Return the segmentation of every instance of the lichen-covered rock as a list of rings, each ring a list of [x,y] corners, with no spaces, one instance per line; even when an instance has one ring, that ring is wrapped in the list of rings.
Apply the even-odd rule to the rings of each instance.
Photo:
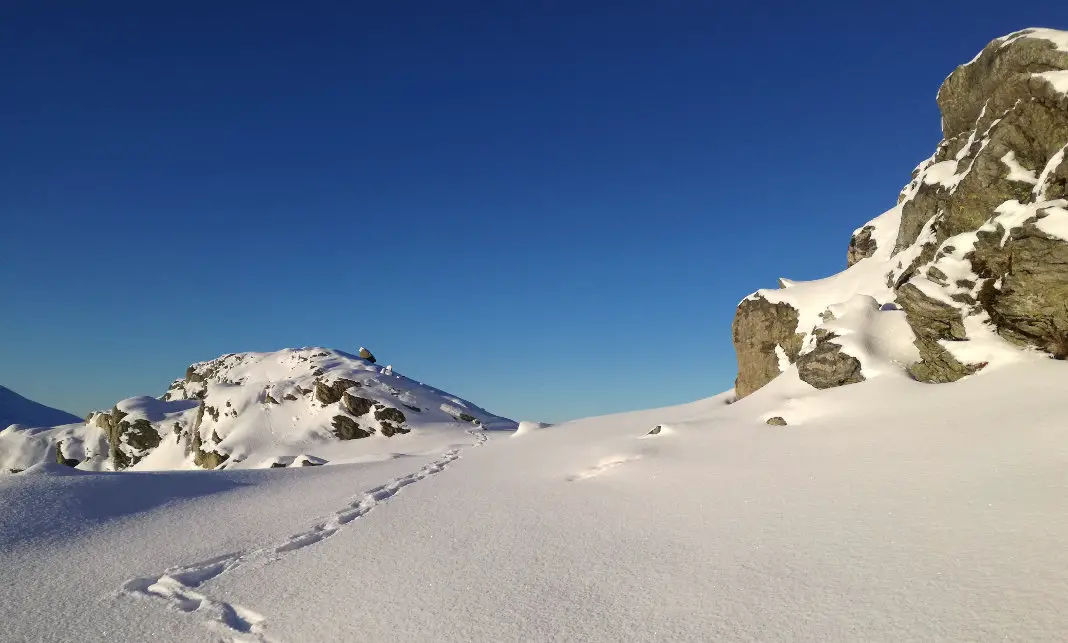
[[[742,301],[737,310],[732,326],[732,336],[738,364],[738,374],[735,385],[736,396],[740,399],[765,385],[781,373],[777,348],[783,351],[790,361],[796,360],[801,348],[805,333],[798,333],[798,311],[787,303],[772,303],[758,295]]]
[[[125,469],[135,465],[152,450],[160,445],[162,438],[160,433],[147,419],[141,418],[136,419],[131,422],[124,419],[127,414],[120,412],[120,418],[108,432],[108,439],[110,447],[110,457],[115,470]],[[116,417],[113,411],[113,422]]]
[[[935,299],[925,294],[914,283],[907,283],[898,290],[898,303],[905,312],[909,323],[916,337],[915,343],[920,355],[920,361],[907,367],[909,372],[916,380],[932,383],[945,383],[955,381],[976,371],[978,366],[960,363],[940,342],[945,341],[964,341],[967,337],[960,310],[952,304]]]
[[[851,266],[862,259],[871,257],[877,249],[877,242],[871,237],[874,230],[874,226],[866,225],[854,233],[850,240],[847,255],[847,266]]]
[[[77,459],[69,458],[65,456],[63,449],[63,442],[59,441],[56,445],[56,463],[70,467],[75,467],[81,462]]]
[[[395,424],[388,421],[382,421],[380,424],[382,436],[391,437],[395,435],[400,435],[409,433],[410,429],[402,425]]]
[[[319,381],[315,381],[315,394],[318,401],[325,406],[339,402],[348,389],[361,386],[361,383],[348,379],[340,378],[329,384]]]
[[[388,437],[392,437],[393,435],[409,433],[410,430],[404,426],[406,419],[405,415],[398,409],[381,405],[376,405],[376,410],[374,414],[375,419],[379,421],[382,434]]]
[[[204,449],[202,440],[198,434],[194,434],[193,443],[192,442],[193,449],[194,463],[198,466],[205,469],[212,470],[217,468],[229,459],[229,454],[221,453],[213,449]]]
[[[796,362],[799,378],[817,389],[823,389],[861,382],[865,379],[861,371],[862,365],[858,359],[844,352],[841,346],[833,343],[834,334],[827,334],[819,341],[814,349],[798,357]]]
[[[400,424],[406,422],[406,417],[400,410],[382,405],[378,405],[374,415],[375,418],[380,421],[390,421]],[[468,416],[470,419],[463,420],[470,422],[476,421],[474,417]]]
[[[766,420],[766,425],[777,426],[787,426],[787,422],[783,417],[779,416],[774,416]]]
[[[1068,242],[1045,233],[1037,225],[1038,218],[1010,231],[1004,249],[978,244],[973,259],[985,266],[1003,267],[999,285],[992,281],[982,293],[983,303],[1001,335],[1017,344],[1030,345],[1064,359],[1068,350],[1065,345],[1068,334]]]
[[[356,417],[362,416],[370,412],[375,405],[374,401],[363,397],[352,395],[346,392],[342,398],[342,407],[352,415]]]
[[[339,440],[346,440],[359,439],[368,437],[373,434],[373,429],[368,428],[364,429],[353,419],[344,415],[336,415],[331,422],[334,429],[333,433]]]
[[[944,82],[938,93],[937,100],[943,119],[943,134],[948,141],[970,133],[972,126],[984,111],[997,114],[1009,109],[1018,102],[1033,98],[1035,90],[1032,74],[1054,70],[1068,69],[1068,52],[1059,50],[1050,39],[1044,37],[1044,30],[1026,29],[995,40],[988,44],[974,60],[957,68]]]

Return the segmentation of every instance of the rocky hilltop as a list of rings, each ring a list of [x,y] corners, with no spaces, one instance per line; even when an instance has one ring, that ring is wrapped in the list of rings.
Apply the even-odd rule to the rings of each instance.
[[[438,432],[460,432],[485,428],[514,429],[516,424],[457,397],[394,373],[391,366],[375,366],[374,357],[363,348],[364,357],[326,348],[305,348],[266,353],[231,354],[189,366],[182,378],[175,380],[161,397],[133,397],[116,403],[110,410],[92,413],[82,422],[49,428],[9,427],[0,433],[0,471],[18,471],[42,462],[57,462],[85,470],[159,469],[305,466],[325,463],[323,455],[366,456],[379,440],[395,440]],[[358,450],[343,446],[359,440]]]
[[[931,156],[916,167],[895,206],[854,232],[848,246],[846,271],[812,283],[780,280],[780,289],[760,290],[739,303],[732,329],[738,363],[737,398],[745,397],[793,367],[800,379],[820,389],[854,383],[888,372],[900,372],[922,382],[947,383],[992,366],[1041,354],[1063,360],[1068,353],[1068,31],[1026,29],[992,41],[972,60],[953,71],[937,92],[944,137]]]

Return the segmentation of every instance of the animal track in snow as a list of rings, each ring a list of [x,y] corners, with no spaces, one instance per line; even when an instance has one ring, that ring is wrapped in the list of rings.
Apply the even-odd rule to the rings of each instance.
[[[206,617],[208,628],[227,634],[234,641],[273,642],[265,633],[265,617],[253,611],[235,604],[209,597],[197,591],[204,584],[238,567],[257,560],[267,564],[290,552],[297,551],[318,543],[334,535],[345,525],[364,516],[381,503],[393,497],[403,488],[441,472],[451,463],[460,458],[461,448],[453,448],[415,472],[370,489],[361,496],[309,530],[292,536],[280,544],[244,552],[230,553],[188,565],[171,568],[159,575],[132,579],[123,585],[120,596],[164,601],[171,608],[182,612],[199,614]],[[481,446],[488,438],[482,431],[469,430],[476,440],[472,446]]]
[[[595,466],[568,477],[568,481],[577,481],[587,479],[601,475],[607,471],[621,465],[641,458],[641,455],[615,455],[601,459]]]

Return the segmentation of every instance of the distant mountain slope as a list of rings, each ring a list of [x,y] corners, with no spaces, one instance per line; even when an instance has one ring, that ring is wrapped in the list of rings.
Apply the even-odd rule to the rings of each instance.
[[[30,426],[54,426],[73,423],[81,423],[82,419],[72,414],[30,400],[3,386],[0,386],[0,430],[12,424],[20,424]]]
[[[18,470],[58,458],[83,470],[158,470],[198,468],[258,468],[313,465],[328,462],[388,459],[402,449],[409,452],[435,448],[471,430],[516,428],[516,423],[492,414],[469,402],[395,373],[390,366],[380,366],[367,359],[340,351],[314,347],[263,353],[236,353],[192,365],[160,398],[141,396],[120,401],[110,410],[91,414],[85,423],[54,429],[17,428],[0,432],[0,470]]]

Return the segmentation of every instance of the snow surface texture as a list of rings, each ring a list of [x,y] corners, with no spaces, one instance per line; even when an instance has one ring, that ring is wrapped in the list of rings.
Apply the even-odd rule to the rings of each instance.
[[[0,429],[16,424],[24,426],[52,426],[82,421],[78,417],[66,412],[43,405],[21,396],[6,387],[0,386]]]
[[[1035,359],[950,384],[931,386],[892,376],[819,392],[798,381],[794,369],[734,405],[730,393],[685,406],[597,418],[526,431],[521,437],[471,428],[439,451],[362,464],[272,471],[85,473],[52,464],[0,481],[0,616],[6,641],[606,641],[642,640],[947,641],[1061,641],[1068,628],[1068,558],[1062,545],[1068,538],[1068,427],[1064,424],[1062,364]],[[765,426],[771,416],[784,417],[788,427]]]
[[[235,353],[191,366],[185,379],[176,380],[162,398],[142,396],[119,401],[112,412],[95,415],[88,422],[49,428],[12,427],[0,432],[0,473],[26,469],[41,462],[56,460],[57,444],[65,457],[78,461],[77,469],[95,471],[116,469],[110,451],[107,424],[115,417],[132,426],[144,420],[149,426],[138,440],[127,434],[119,436],[119,449],[132,464],[129,471],[195,469],[196,450],[219,454],[220,468],[264,468],[323,463],[358,462],[392,458],[401,447],[407,452],[435,450],[473,426],[510,430],[516,428],[515,422],[491,414],[474,404],[344,352],[320,348],[305,348],[266,353]],[[335,423],[340,416],[370,435],[361,439],[339,440]],[[346,408],[343,396],[348,394],[354,402]]]

